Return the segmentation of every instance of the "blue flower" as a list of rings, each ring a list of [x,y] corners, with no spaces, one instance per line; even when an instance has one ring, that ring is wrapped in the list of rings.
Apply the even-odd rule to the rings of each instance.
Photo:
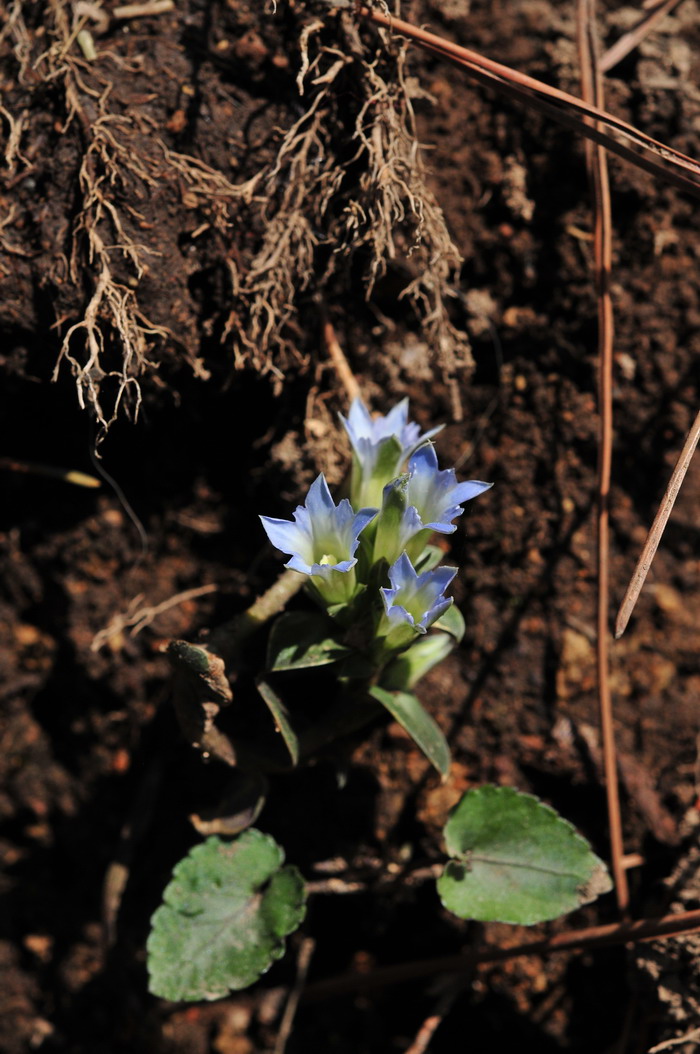
[[[354,569],[357,562],[355,554],[359,544],[359,535],[376,515],[377,509],[365,508],[355,514],[349,501],[345,498],[336,507],[325,479],[321,473],[310,487],[305,505],[296,507],[292,521],[260,516],[261,521],[271,543],[291,557],[285,567],[318,579],[314,584],[328,604],[348,601],[355,591],[356,584]]]
[[[427,444],[415,452],[409,461],[409,478],[407,488],[407,502],[416,512],[423,528],[428,528],[439,533],[452,534],[457,528],[451,521],[463,513],[462,505],[490,488],[493,484],[475,480],[458,483],[454,469],[439,470],[436,452],[432,444]]]
[[[418,575],[405,551],[389,569],[390,588],[380,588],[385,609],[385,625],[389,630],[408,627],[415,633],[425,634],[430,626],[442,616],[452,602],[452,597],[444,597],[444,592],[457,573],[457,568],[440,567]]]
[[[403,464],[418,447],[440,431],[442,426],[433,429],[421,434],[419,425],[408,420],[408,399],[401,400],[386,416],[372,417],[360,398],[356,398],[352,403],[347,419],[340,414],[354,453],[351,490],[352,500],[359,505],[379,503],[383,487],[399,473]]]
[[[456,530],[453,520],[463,512],[462,505],[490,488],[492,484],[474,480],[458,483],[454,469],[439,470],[434,446],[427,442],[410,457],[408,474],[393,481],[384,490],[381,513],[378,523],[374,551],[375,559],[384,558],[391,563],[405,549],[412,560],[417,560],[432,531],[449,535]]]

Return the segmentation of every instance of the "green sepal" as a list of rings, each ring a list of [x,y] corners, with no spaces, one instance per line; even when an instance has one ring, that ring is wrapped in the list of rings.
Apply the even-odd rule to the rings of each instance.
[[[415,570],[419,574],[432,570],[437,567],[445,555],[442,549],[432,544],[428,544],[423,549],[420,555],[414,563]]]
[[[372,686],[369,690],[369,694],[386,709],[392,716],[407,732],[444,779],[448,776],[451,763],[449,747],[443,733],[431,715],[426,712],[415,695],[400,691],[388,691],[378,686]]]
[[[454,644],[452,636],[447,633],[435,633],[419,638],[408,648],[389,663],[381,675],[380,684],[383,689],[404,691],[412,688],[431,668],[439,663],[452,651]],[[441,622],[434,624],[439,626]]]
[[[291,612],[281,615],[273,624],[268,642],[266,666],[272,672],[307,668],[328,665],[349,655],[350,649],[338,642],[333,635],[334,625],[321,613]]]
[[[409,478],[407,473],[396,478],[385,487],[383,492],[381,509],[376,520],[376,532],[374,544],[374,561],[385,560],[389,565],[393,564],[400,554],[398,550],[398,540],[400,536],[400,528],[407,505],[407,490]]]
[[[438,620],[433,625],[434,629],[441,630],[451,635],[458,644],[463,638],[466,631],[466,627],[463,615],[457,606],[453,602],[446,610]]]

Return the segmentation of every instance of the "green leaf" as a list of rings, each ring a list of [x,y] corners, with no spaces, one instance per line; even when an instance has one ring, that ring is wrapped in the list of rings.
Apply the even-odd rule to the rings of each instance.
[[[457,643],[463,639],[466,629],[464,618],[461,612],[454,603],[453,603],[433,625],[434,629],[442,630],[451,635]]]
[[[416,696],[402,691],[388,691],[378,686],[374,686],[369,689],[369,694],[386,708],[392,716],[406,731],[445,780],[449,773],[451,760],[448,744],[441,730],[433,718],[423,708]]]
[[[280,671],[298,669],[327,665],[339,660],[349,654],[350,649],[340,644],[332,635],[333,628],[325,616],[319,613],[291,612],[282,615],[273,623],[268,644],[267,659],[267,668],[271,671]]]
[[[293,765],[297,766],[299,759],[299,744],[297,735],[292,727],[289,713],[284,703],[268,682],[258,678],[256,686],[260,694],[273,716],[275,722],[276,730],[280,732],[288,749]]]
[[[454,647],[454,642],[451,636],[446,633],[437,633],[421,637],[405,651],[399,655],[388,664],[381,676],[381,687],[390,690],[403,690],[410,689],[434,666],[444,659]]]
[[[423,549],[420,555],[417,559],[414,565],[416,572],[420,574],[433,569],[438,566],[445,555],[442,549],[434,545],[428,544]]]
[[[305,915],[305,889],[303,880],[294,866],[283,867],[284,853],[272,838],[252,828],[230,843],[213,836],[198,846],[177,864],[161,905],[155,912],[147,945],[150,992],[168,1000],[213,1000],[254,983],[284,953],[284,938],[298,927]]]
[[[467,792],[453,811],[444,829],[448,854],[456,859],[448,863],[437,884],[443,906],[461,918],[529,925],[556,918],[610,890],[611,882],[605,866],[571,824],[536,798],[510,788],[487,785]]]

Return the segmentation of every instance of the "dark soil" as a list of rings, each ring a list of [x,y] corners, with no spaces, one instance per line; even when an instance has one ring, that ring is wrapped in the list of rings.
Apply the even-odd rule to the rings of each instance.
[[[0,1047],[6,1051],[252,1054],[272,1050],[302,941],[315,940],[308,980],[529,938],[533,931],[460,923],[441,909],[432,883],[371,887],[388,872],[410,871],[441,859],[440,831],[448,810],[466,788],[488,781],[533,792],[566,816],[607,859],[606,808],[599,761],[593,640],[595,611],[596,337],[590,206],[581,141],[507,102],[491,97],[436,60],[410,52],[407,71],[432,98],[413,99],[431,187],[462,257],[442,334],[453,342],[442,357],[420,304],[398,296],[429,264],[407,253],[415,230],[397,224],[396,253],[365,300],[375,245],[366,233],[337,260],[318,226],[294,258],[292,300],[280,298],[271,332],[264,332],[250,268],[285,187],[263,207],[230,191],[273,163],[284,134],[305,111],[296,90],[300,28],[313,17],[297,4],[281,4],[275,16],[241,0],[190,0],[159,16],[90,24],[100,58],[90,64],[75,45],[78,103],[71,113],[60,49],[41,59],[70,11],[54,0],[42,11],[16,0],[3,8],[3,130],[7,152],[1,193],[0,420],[4,500],[0,514],[0,685],[0,846],[4,863],[0,941]],[[214,1004],[173,1005],[148,995],[144,949],[149,921],[174,864],[198,838],[187,817],[215,803],[227,773],[201,761],[176,728],[163,645],[171,638],[192,640],[239,612],[272,583],[282,564],[259,530],[258,513],[287,516],[318,470],[340,482],[348,459],[336,416],[348,403],[320,339],[327,313],[372,408],[385,411],[406,394],[422,426],[448,422],[436,443],[442,464],[496,485],[470,507],[450,540],[450,559],[460,566],[454,594],[469,627],[464,645],[422,682],[420,696],[450,737],[455,763],[445,786],[396,725],[377,726],[353,751],[276,780],[257,825],[274,835],[309,880],[325,861],[367,882],[366,893],[316,897],[285,958],[255,988]],[[613,159],[616,349],[611,578],[614,605],[621,597],[698,404],[700,334],[699,227],[695,202]],[[700,695],[700,466],[693,462],[628,633],[612,649],[612,674],[626,851],[641,856],[629,873],[634,916],[661,913],[670,895],[659,881],[673,870],[698,824],[697,712]],[[641,1051],[698,1023],[675,1015],[617,950],[514,960],[471,976],[432,1041],[431,1051]],[[697,157],[700,134],[700,6],[689,0],[608,77],[608,108],[664,142]],[[412,0],[403,16],[576,93],[573,6],[544,1]],[[350,1054],[407,1050],[453,981],[439,976],[300,1005],[285,1049]],[[364,73],[358,59],[320,136],[345,173],[330,233],[365,171],[351,139]],[[100,357],[87,369],[90,344],[76,330],[54,384],[50,382],[68,329],[85,318],[106,260],[123,305],[100,301]],[[118,617],[208,584],[212,590],[166,608],[133,635],[128,623],[95,640]],[[139,259],[107,251],[106,205],[91,199],[90,179],[120,212],[123,237]],[[611,896],[537,933],[617,919]],[[29,465],[83,471],[102,478],[99,491],[20,469]],[[610,44],[633,22],[638,9],[608,4],[602,34]],[[234,706],[258,708],[261,702],[244,685]],[[389,78],[395,56],[382,54],[382,77]],[[297,256],[314,243],[305,273]]]

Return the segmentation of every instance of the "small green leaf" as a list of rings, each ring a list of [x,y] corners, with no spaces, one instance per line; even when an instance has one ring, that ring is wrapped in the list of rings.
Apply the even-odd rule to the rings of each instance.
[[[424,709],[415,695],[399,691],[388,691],[378,686],[374,686],[369,689],[369,694],[386,708],[392,716],[406,731],[445,780],[449,772],[451,761],[448,744],[441,730],[435,721]]]
[[[420,555],[417,559],[414,565],[416,572],[420,574],[433,569],[438,566],[445,555],[442,549],[434,545],[428,544],[423,549]]]
[[[303,880],[294,866],[283,867],[284,853],[272,838],[252,828],[230,843],[213,836],[197,846],[176,865],[162,904],[155,912],[147,945],[150,992],[168,1000],[213,1000],[254,983],[284,953],[284,938],[298,927],[305,915],[305,889]]]
[[[284,703],[268,682],[260,678],[256,683],[257,689],[273,716],[277,730],[281,733],[290,755],[293,765],[297,766],[299,759],[299,743],[297,735],[292,727],[289,713]]]
[[[487,785],[467,792],[453,811],[444,829],[448,854],[456,859],[449,862],[437,884],[443,906],[461,918],[529,925],[559,917],[594,899],[611,888],[610,878],[604,865],[570,823],[536,798],[510,788]]]
[[[444,659],[454,647],[454,642],[451,636],[446,633],[431,634],[420,638],[405,651],[399,655],[388,664],[381,676],[381,687],[390,690],[403,690],[410,689],[434,666]]]
[[[459,643],[463,638],[466,630],[464,618],[461,612],[454,603],[453,603],[433,625],[434,629],[442,630],[449,634]]]
[[[300,612],[290,612],[282,615],[273,623],[268,644],[267,667],[269,671],[280,671],[298,669],[328,665],[348,655],[350,650],[341,644],[332,636],[333,626],[323,614]]]

